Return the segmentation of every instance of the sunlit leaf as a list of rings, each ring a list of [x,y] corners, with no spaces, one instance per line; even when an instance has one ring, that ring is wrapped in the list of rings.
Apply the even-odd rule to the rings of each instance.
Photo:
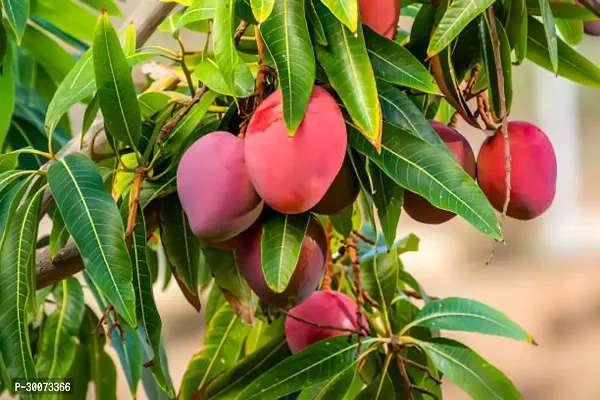
[[[275,5],[275,0],[250,0],[252,11],[257,22],[261,23],[268,19],[272,12]]]
[[[322,0],[322,1],[338,20],[344,24],[352,33],[356,32],[358,28],[358,21],[359,17],[358,2],[353,0]]]
[[[25,30],[27,26],[27,22],[29,15],[29,6],[30,8],[29,0],[2,0],[2,4],[8,20],[9,25],[16,35],[17,43],[20,44]]]
[[[9,45],[6,49],[6,53],[3,60],[0,57],[0,64],[2,72],[0,75],[0,93],[3,93],[0,97],[0,149],[3,146],[5,138],[10,126],[13,114],[15,98],[15,86],[13,68],[13,53],[12,46]],[[2,26],[0,26],[0,30],[4,30]]]
[[[46,21],[67,34],[72,36],[80,40],[91,42],[93,38],[93,34],[96,17],[90,10],[76,2],[69,0],[37,0],[32,2],[31,7],[31,14]]]

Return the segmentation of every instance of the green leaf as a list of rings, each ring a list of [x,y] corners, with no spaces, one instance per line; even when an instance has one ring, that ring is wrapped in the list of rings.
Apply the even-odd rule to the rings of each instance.
[[[0,65],[2,72],[0,75],[0,93],[3,93],[0,97],[0,148],[2,148],[7,134],[10,127],[14,109],[15,95],[15,84],[13,66],[13,46],[9,45],[4,56],[4,62],[0,57]],[[3,30],[2,26],[0,26],[0,30]]]
[[[262,268],[266,282],[270,289],[277,293],[282,293],[287,287],[298,262],[303,240],[310,220],[310,213],[294,215],[287,215],[273,212],[266,216],[263,222],[261,240],[261,254]]]
[[[118,209],[112,197],[105,191],[101,176],[95,164],[83,154],[71,154],[53,164],[48,171],[48,181],[54,198],[70,234],[73,238],[82,256],[86,270],[94,282],[128,324],[133,327],[137,326],[135,314],[135,300],[132,283],[131,265],[124,240],[124,227]]]
[[[81,285],[76,278],[71,277],[59,282],[53,293],[56,300],[56,311],[48,316],[43,325],[42,347],[37,357],[37,369],[40,376],[56,378],[71,377],[67,375],[76,357],[77,340],[79,329],[83,319],[84,311],[84,300]]]
[[[248,82],[250,73],[249,69],[240,57],[235,45],[233,36],[235,27],[235,0],[225,0],[217,2],[214,16],[213,31],[213,45],[216,62],[222,72],[225,81],[231,92],[235,92],[236,83],[239,79],[242,82]]]
[[[380,222],[382,232],[385,238],[388,249],[391,249],[396,237],[398,224],[400,219],[401,212],[404,201],[404,189],[398,185],[390,178],[378,167],[370,164],[369,169],[374,191],[373,198],[376,209]]]
[[[147,342],[153,352],[150,359],[145,362],[152,361],[149,368],[154,376],[159,387],[168,394],[170,398],[174,398],[174,390],[170,381],[163,368],[163,361],[160,354],[162,323],[155,301],[150,273],[147,261],[147,237],[143,212],[138,209],[133,235],[131,238],[131,246],[129,253],[133,269],[133,287],[135,292],[136,304],[136,314],[138,321],[141,326],[140,334],[141,338]]]
[[[78,0],[81,2],[90,6],[96,11],[100,11],[103,5],[106,9],[106,10],[110,16],[123,16],[116,2],[118,0]]]
[[[192,296],[198,297],[198,273],[200,266],[200,241],[192,232],[186,216],[176,195],[172,195],[168,200],[162,202],[160,213],[160,225],[162,242],[169,262],[175,269],[176,277],[185,284],[185,286]]]
[[[577,5],[572,2],[562,1],[558,2],[550,1],[550,6],[552,13],[555,18],[560,18],[580,20],[585,21],[598,20],[598,17],[592,11],[581,5]],[[526,0],[526,3],[528,14],[534,16],[534,15],[539,16],[541,13],[538,0]]]
[[[250,0],[250,2],[253,14],[256,20],[259,24],[263,22],[268,19],[272,12],[274,8],[275,4],[275,0]]]
[[[566,43],[572,46],[576,46],[580,44],[583,39],[584,29],[584,25],[583,21],[569,19],[555,18],[555,24]]]
[[[135,148],[141,135],[141,115],[137,98],[131,75],[131,70],[114,29],[107,14],[102,14],[99,18],[95,30],[92,51],[96,85],[98,90],[97,94],[101,111],[104,117],[105,125],[108,134],[112,135],[114,139],[130,145]]]
[[[34,295],[36,289],[30,285],[35,257],[35,246],[38,228],[38,218],[43,190],[39,190],[33,195],[29,195],[16,211],[13,223],[7,226],[7,233],[6,240],[0,250],[0,280],[2,284],[0,288],[0,340],[0,352],[5,362],[8,375],[12,381],[18,378],[35,379],[37,375],[30,346],[28,328],[26,306],[30,296]],[[38,188],[34,183],[31,188]]]
[[[356,359],[354,362],[341,369],[332,377],[326,381],[309,387],[303,390],[298,397],[297,400],[338,400],[343,397],[349,389],[356,372],[360,359]]]
[[[61,213],[59,209],[55,209],[52,218],[52,226],[50,236],[50,242],[49,246],[51,259],[53,259],[58,251],[64,248],[70,236],[65,224]]]
[[[488,400],[492,399],[503,400],[521,399],[521,396],[510,380],[499,370],[485,360],[474,351],[462,344],[453,340],[444,338],[439,338],[426,341],[414,340],[428,355],[439,370],[472,398],[476,400]]]
[[[210,19],[214,18],[215,12],[215,6],[216,0],[200,0],[196,1],[183,12],[177,23],[177,29],[196,22]]]
[[[357,348],[358,344],[354,336],[349,340],[349,336],[338,336],[322,340],[308,347],[302,351],[284,360],[272,368],[249,385],[238,397],[245,400],[256,399],[272,399],[281,397],[328,380],[335,376],[343,369],[356,362]],[[367,338],[362,340],[361,352],[365,351],[375,339]]]
[[[362,278],[364,287],[369,294],[379,305],[385,319],[387,320],[387,310],[396,294],[398,279],[398,272],[402,269],[402,265],[399,259],[399,253],[395,250],[391,250],[390,252],[378,255],[366,261],[361,263]]]
[[[68,377],[73,379],[73,385],[72,390],[70,393],[57,396],[58,399],[63,400],[86,400],[89,384],[91,377],[90,365],[91,361],[88,347],[81,341],[81,329],[84,329],[85,324],[82,324],[80,330],[80,340],[76,347],[75,358],[67,375]]]
[[[205,393],[206,399],[218,399],[223,400],[236,398],[250,384],[264,373],[291,355],[287,342],[282,336],[271,340],[249,356],[247,356],[230,369],[223,375],[214,380],[208,387]]]
[[[27,27],[27,22],[29,15],[29,0],[2,0],[2,4],[11,28],[15,34],[17,40],[17,44],[21,44],[22,37]]]
[[[194,75],[195,73],[196,78],[202,82],[213,91],[224,95],[240,97],[248,97],[253,94],[254,88],[254,80],[251,74],[241,74],[236,76],[234,91],[232,91],[230,86],[226,81],[222,72],[214,59],[210,57],[196,65]]]
[[[354,0],[321,0],[323,3],[341,23],[342,23],[353,33],[357,32],[358,28],[359,13],[358,6],[358,2]]]
[[[454,0],[444,13],[435,30],[428,46],[427,53],[428,57],[432,57],[448,46],[452,40],[456,38],[463,29],[482,12],[493,4],[494,0]]]
[[[77,38],[77,39],[90,42],[93,38],[93,34],[96,17],[89,9],[77,3],[70,0],[37,0],[32,2],[31,15],[42,19],[46,21],[67,34]]]
[[[557,74],[568,79],[586,86],[595,87],[600,87],[600,69],[590,61],[575,51],[560,39],[558,39],[558,67]],[[544,34],[544,29],[541,23],[531,16],[528,20],[527,58],[543,68],[553,72],[553,68],[552,63],[549,57],[547,40]]]
[[[504,94],[506,115],[510,114],[513,94],[512,89],[512,72],[511,51],[507,36],[501,23],[496,17],[495,21],[498,43],[494,46],[494,39],[492,34],[491,21],[486,14],[479,19],[479,33],[485,61],[486,76],[488,81],[488,91],[490,98],[490,109],[493,115],[496,120],[500,120],[504,117],[501,113],[501,89],[496,66],[501,64],[504,85],[502,90]]]
[[[549,0],[539,0],[540,9],[547,43],[547,47],[552,68],[553,72],[557,73],[558,67],[558,40],[556,32],[556,28],[553,15],[550,6]]]
[[[311,35],[315,43],[322,46],[327,46],[328,44],[322,24],[318,15],[315,8],[313,1],[307,1],[306,7],[307,20],[309,27],[311,31]]]
[[[134,24],[131,22],[124,31],[124,35],[123,42],[122,46],[124,54],[128,57],[135,55],[136,47],[136,38],[137,34],[136,33]]]
[[[32,171],[24,171],[14,170],[0,174],[0,249],[2,248],[8,234],[9,229],[15,216],[16,210],[28,187],[33,178]],[[25,180],[16,181],[19,177],[28,176]]]
[[[384,123],[384,131],[381,154],[377,154],[365,139],[353,128],[349,127],[349,141],[352,147],[368,157],[399,185],[423,196],[435,206],[455,213],[461,216],[482,232],[498,239],[502,237],[495,211],[481,190],[470,176],[446,153],[432,146],[403,130]]]
[[[323,4],[319,3],[316,8],[322,23],[329,47],[317,46],[317,56],[327,75],[331,84],[341,99],[358,129],[377,149],[381,140],[381,109],[377,96],[377,90],[374,73],[369,58],[365,44],[361,24],[357,30],[356,35],[352,34]]]
[[[403,86],[427,93],[439,94],[439,90],[432,75],[428,71],[422,63],[405,48],[396,42],[380,35],[367,26],[363,26],[365,41],[375,76],[377,78],[396,85]]]
[[[205,343],[203,351],[191,359],[182,381],[180,389],[179,398],[189,400],[197,391],[202,389],[211,382],[211,378],[215,377],[228,368],[233,365],[239,354],[245,336],[248,331],[249,327],[241,323],[240,319],[237,317],[228,304],[224,304],[217,312],[210,321],[205,338]]]
[[[432,328],[449,330],[475,332],[506,337],[527,342],[531,344],[535,344],[534,338],[517,324],[509,319],[506,315],[482,303],[472,300],[452,297],[444,299],[432,301],[425,306],[410,324],[403,329],[406,330],[413,326],[424,326]]]
[[[205,248],[203,252],[206,262],[215,280],[215,284],[222,290],[224,296],[229,303],[234,312],[239,316],[243,323],[250,325],[254,325],[254,315],[255,307],[252,303],[252,292],[246,281],[244,280],[239,271],[234,255],[233,251],[223,251],[211,248]]]
[[[350,205],[340,212],[334,215],[329,216],[329,220],[330,220],[335,230],[343,236],[344,238],[349,236],[353,228],[352,217],[354,209],[354,205]]]
[[[271,16],[260,25],[260,31],[266,47],[274,61],[278,74],[283,100],[283,116],[290,136],[293,136],[303,119],[311,96],[315,78],[315,67],[314,54],[305,17],[305,0],[282,0],[276,2]]]

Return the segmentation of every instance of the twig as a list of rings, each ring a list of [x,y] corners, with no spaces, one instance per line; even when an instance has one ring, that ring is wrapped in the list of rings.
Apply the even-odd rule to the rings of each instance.
[[[360,257],[357,242],[354,235],[350,235],[346,240],[346,246],[353,270],[353,280],[357,290],[356,303],[357,307],[356,314],[359,331],[357,351],[356,355],[360,355],[361,343],[361,337],[364,336],[367,330],[363,322],[364,291],[363,290],[360,278],[360,265],[359,261]]]
[[[588,9],[593,12],[596,16],[600,17],[600,2],[596,0],[580,0],[581,3]]]
[[[373,240],[364,235],[360,232],[356,230],[353,230],[352,232],[356,237],[365,242],[374,245],[376,245],[376,242]]]
[[[437,385],[441,385],[442,381],[438,378],[433,376],[429,367],[416,362],[410,359],[404,359],[404,363],[412,366],[426,373],[430,379],[434,381]]]
[[[505,199],[501,216],[499,223],[502,228],[502,223],[506,218],[510,202],[511,184],[511,165],[510,144],[507,123],[506,96],[504,88],[504,77],[501,64],[496,59],[496,71],[498,79],[498,86],[500,98],[500,112],[502,116],[502,121],[501,130],[503,135],[504,141],[505,175]],[[498,33],[497,33],[494,10],[491,7],[487,9],[490,25],[490,30],[492,34],[492,42],[495,54],[500,54]],[[486,265],[490,265],[493,261],[499,240],[494,239],[493,247]]]
[[[465,98],[465,100],[471,97],[472,93],[472,89],[477,78],[479,72],[480,72],[481,67],[478,63],[472,68],[469,79],[465,88],[463,91],[463,94]]]
[[[361,334],[360,331],[352,329],[323,324],[316,323],[296,316],[287,311],[282,309],[278,309],[278,311],[293,319],[298,321],[318,328],[334,330],[342,332],[346,332],[352,334],[357,334],[360,338]]]
[[[411,297],[417,299],[423,299],[423,295],[420,293],[416,291],[412,290],[406,290],[402,289],[402,291],[406,296]],[[440,298],[436,296],[428,296],[431,300],[436,300]]]
[[[327,250],[326,269],[322,284],[322,290],[331,290],[331,286],[333,270],[332,268],[333,266],[332,256],[330,246],[331,237],[333,233],[333,227],[331,221],[328,219],[326,226],[326,240],[328,245]]]
[[[431,397],[436,400],[441,400],[439,396],[436,394],[425,388],[412,384],[410,384],[409,389],[409,393],[411,390],[415,390],[423,394],[425,394]]]
[[[400,354],[397,354],[396,360],[398,365],[403,382],[404,385],[407,390],[408,394],[408,400],[415,400],[412,388],[413,385],[408,375],[404,361]]]

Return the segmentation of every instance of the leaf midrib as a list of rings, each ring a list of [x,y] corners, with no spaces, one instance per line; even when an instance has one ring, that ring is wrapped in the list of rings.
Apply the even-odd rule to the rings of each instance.
[[[368,53],[371,54],[379,59],[383,62],[395,69],[399,71],[419,83],[426,87],[430,86],[424,81],[418,78],[399,66],[394,64],[387,59],[372,50],[368,48],[367,49]]]
[[[455,317],[467,317],[480,319],[488,322],[498,326],[502,328],[508,329],[515,332],[514,328],[502,324],[494,319],[477,314],[473,314],[465,312],[436,312],[412,321],[412,322],[404,327],[402,331],[403,333],[407,331],[411,328],[419,325],[429,320],[438,318]]]
[[[222,347],[229,335],[229,334],[238,318],[237,315],[233,314],[233,318],[231,318],[230,322],[226,330],[221,339],[215,352],[211,358],[209,364],[205,373],[202,380],[198,386],[198,388],[202,388],[205,382],[209,375],[213,365],[217,358],[220,353]]]

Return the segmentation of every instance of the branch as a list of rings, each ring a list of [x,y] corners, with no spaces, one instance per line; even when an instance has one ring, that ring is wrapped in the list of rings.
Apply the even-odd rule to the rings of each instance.
[[[36,252],[36,274],[37,288],[41,288],[73,275],[83,269],[83,263],[74,242],[70,242],[65,249],[58,252],[52,261],[48,247],[40,249]],[[145,44],[161,22],[168,16],[175,6],[174,2],[167,3],[156,0],[145,1],[136,8],[131,18],[136,27],[137,39],[136,46],[139,48]],[[56,154],[56,158],[60,159],[71,153],[88,153],[92,145],[96,147],[105,147],[107,138],[104,134],[96,135],[88,135],[81,141],[81,134],[72,139]],[[42,215],[46,213],[53,201],[50,191],[46,189],[42,203]],[[102,129],[104,122],[100,116],[90,129],[92,132]],[[43,165],[42,169],[48,169],[52,163],[52,160]],[[129,25],[131,21],[127,21],[123,28]]]

